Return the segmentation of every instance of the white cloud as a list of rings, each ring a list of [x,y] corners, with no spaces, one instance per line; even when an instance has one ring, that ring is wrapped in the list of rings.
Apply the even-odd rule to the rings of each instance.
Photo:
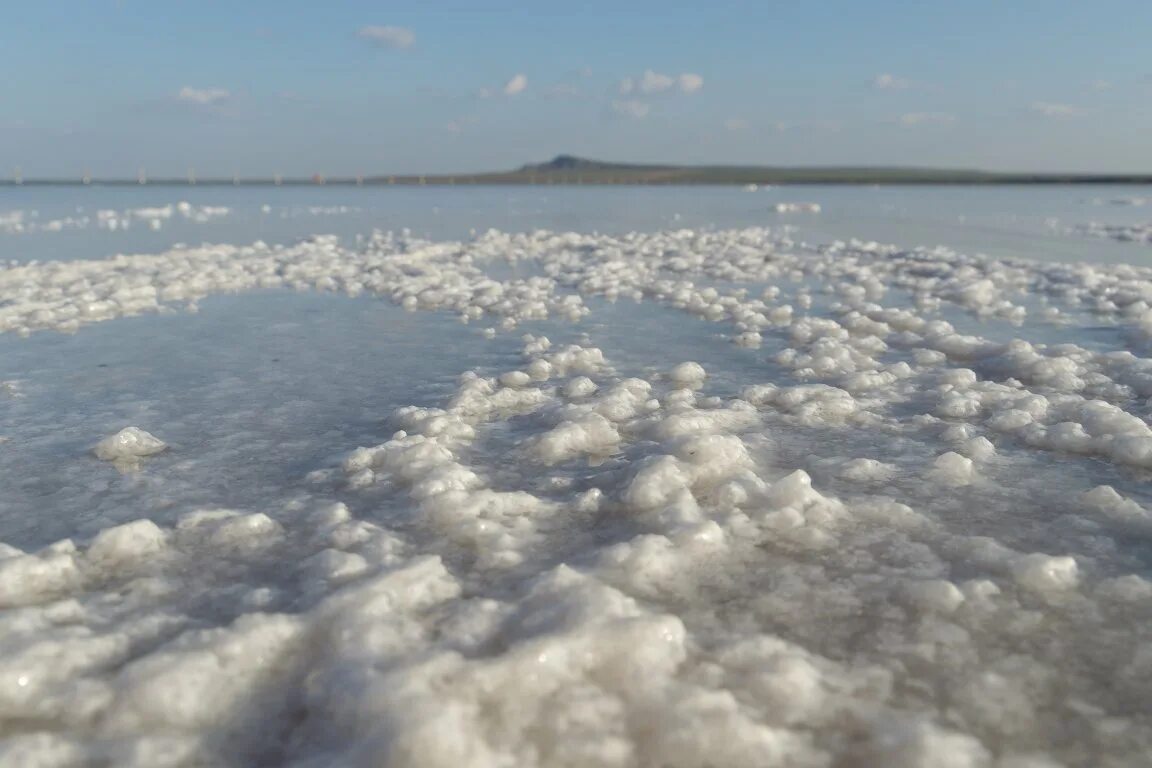
[[[183,86],[177,94],[177,100],[187,103],[203,106],[211,106],[230,99],[231,94],[228,90],[220,88],[196,88],[189,86]]]
[[[528,86],[528,79],[526,75],[522,73],[517,73],[502,86],[492,87],[485,86],[478,89],[476,93],[477,97],[481,99],[488,99],[496,97],[500,95],[509,96],[515,96],[524,92]]]
[[[728,119],[724,122],[724,126],[728,131],[735,132],[745,131],[749,128],[749,124],[745,119],[733,117]]]
[[[619,99],[612,102],[612,108],[613,112],[620,116],[635,119],[642,119],[648,115],[650,111],[650,105],[643,101],[632,99]]]
[[[1104,79],[1099,79],[1094,81],[1091,85],[1094,90],[1101,91],[1111,90],[1114,87],[1112,82]]]
[[[884,90],[904,90],[911,87],[911,82],[907,79],[888,73],[883,73],[873,77],[872,84],[874,88]]]
[[[899,122],[905,126],[913,126],[927,124],[941,125],[955,123],[955,117],[951,114],[935,112],[920,112],[918,113],[906,113],[899,118]]]
[[[511,96],[516,95],[524,91],[527,87],[528,81],[526,76],[522,73],[518,73],[509,80],[503,87],[503,94]]]
[[[678,83],[680,90],[685,93],[693,93],[700,90],[703,86],[704,80],[700,75],[693,73],[684,73],[679,76]]]
[[[683,73],[677,76],[667,75],[648,69],[638,78],[626,77],[619,82],[618,91],[620,95],[627,96],[636,93],[648,95],[666,92],[676,88],[685,93],[693,93],[701,89],[703,85],[703,79],[700,75],[693,73]]]
[[[638,82],[637,87],[640,93],[647,94],[657,93],[666,91],[672,88],[677,80],[671,76],[659,73],[652,70],[646,70]]]
[[[397,50],[407,49],[415,43],[415,34],[411,29],[397,26],[365,26],[360,29],[357,34],[360,38],[381,46]]]
[[[1080,114],[1080,110],[1076,107],[1069,104],[1039,101],[1035,101],[1029,106],[1030,110],[1046,117],[1055,118],[1070,117]]]

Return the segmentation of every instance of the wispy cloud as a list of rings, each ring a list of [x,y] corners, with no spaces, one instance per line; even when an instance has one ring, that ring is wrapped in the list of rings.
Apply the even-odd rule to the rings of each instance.
[[[563,98],[577,98],[583,96],[583,91],[579,86],[569,83],[557,83],[544,89],[542,93],[545,97],[562,99]]]
[[[640,76],[635,78],[629,77],[623,78],[618,85],[618,93],[622,96],[628,96],[633,94],[650,95],[666,92],[676,89],[684,93],[693,93],[699,91],[703,86],[703,79],[700,75],[693,73],[683,73],[679,75],[667,75],[648,69]]]
[[[784,121],[774,122],[773,127],[776,133],[782,134],[794,131],[802,131],[806,133],[818,132],[823,133],[838,133],[843,127],[839,121],[831,120],[814,120]]]
[[[612,101],[611,109],[617,115],[633,119],[641,119],[648,116],[652,109],[651,97],[675,93],[692,94],[701,90],[704,84],[703,76],[695,73],[687,72],[676,75],[663,74],[650,69],[637,77],[625,77],[618,82],[617,89],[618,98]]]
[[[724,125],[725,129],[731,132],[741,132],[747,130],[749,127],[749,122],[741,118],[732,117],[724,121]]]
[[[904,113],[899,119],[900,124],[909,127],[924,125],[942,125],[954,123],[956,119],[954,115],[946,113],[936,112],[917,112],[913,113]]]
[[[478,123],[478,119],[473,116],[467,116],[450,121],[444,128],[451,133],[460,133],[472,126]]]
[[[1098,91],[1105,91],[1113,89],[1114,85],[1111,81],[1103,79],[1097,79],[1091,83],[1092,89]]]
[[[497,87],[491,87],[487,86],[479,88],[476,93],[479,98],[484,99],[489,99],[500,95],[509,96],[509,97],[518,95],[524,92],[528,86],[528,79],[526,75],[522,73],[518,73],[509,79],[504,85]]]
[[[364,26],[357,33],[358,37],[380,46],[396,50],[403,50],[411,47],[415,42],[416,38],[414,32],[410,28],[387,25],[383,26]]]
[[[586,66],[568,72],[557,81],[550,85],[542,88],[540,92],[545,98],[554,99],[586,99],[589,95],[584,83],[592,74],[592,69]]]
[[[694,73],[682,73],[678,79],[678,86],[681,91],[685,93],[693,93],[699,91],[703,86],[704,81],[702,76]]]
[[[1071,104],[1041,101],[1037,101],[1030,104],[1029,109],[1033,112],[1049,118],[1061,118],[1077,116],[1082,112],[1079,108]]]
[[[502,90],[505,95],[512,96],[519,94],[526,90],[529,81],[524,73],[519,73],[515,75],[504,85]]]
[[[883,73],[875,76],[872,80],[872,87],[881,90],[906,90],[912,87],[912,81],[908,79],[888,73]]]
[[[651,109],[650,105],[646,102],[635,99],[618,99],[612,102],[612,111],[619,116],[637,120],[647,117]]]
[[[210,106],[219,104],[228,100],[231,96],[230,91],[222,88],[199,88],[188,86],[183,86],[176,95],[177,101],[202,106]]]

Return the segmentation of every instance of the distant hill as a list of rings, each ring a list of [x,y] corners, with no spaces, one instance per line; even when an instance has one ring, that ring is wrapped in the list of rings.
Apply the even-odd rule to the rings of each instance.
[[[610,162],[563,154],[544,162],[527,164],[513,170],[476,173],[421,175],[378,175],[369,177],[257,179],[205,179],[194,183],[201,185],[420,185],[661,185],[918,184],[1152,184],[1152,174],[1009,173],[974,170],[873,166],[766,166],[646,164]],[[80,179],[32,179],[21,182],[27,185],[80,185]],[[139,185],[136,179],[87,180],[93,185]],[[191,182],[185,179],[154,179],[147,184],[188,186]],[[12,185],[17,182],[7,181],[0,184]]]
[[[534,164],[527,164],[521,167],[518,171],[531,173],[568,172],[572,171],[605,172],[650,172],[665,171],[677,168],[684,168],[690,166],[681,166],[608,162],[579,157],[565,154],[561,154],[546,162]]]
[[[560,180],[577,176],[584,183],[760,184],[989,184],[1022,183],[1152,183],[1152,174],[1003,173],[974,170],[887,166],[769,166],[645,164],[608,162],[561,154],[546,162],[525,165],[510,174],[495,174],[504,178],[512,177]]]

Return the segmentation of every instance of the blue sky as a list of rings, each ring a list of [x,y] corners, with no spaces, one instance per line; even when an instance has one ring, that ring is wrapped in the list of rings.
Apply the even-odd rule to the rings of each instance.
[[[169,174],[338,174],[502,169],[566,152],[605,159],[701,163],[923,165],[1032,170],[1152,171],[1152,4],[1149,0],[912,2],[893,0],[650,2],[366,2],[82,0],[8,1],[0,12],[0,172],[20,166],[26,176],[132,175],[142,166],[153,176]]]

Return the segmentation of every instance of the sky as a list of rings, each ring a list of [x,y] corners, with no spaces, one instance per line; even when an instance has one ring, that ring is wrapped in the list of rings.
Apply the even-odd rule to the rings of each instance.
[[[616,161],[785,165],[890,165],[1062,171],[1152,172],[1152,3],[1147,0],[969,0],[681,1],[568,2],[492,0],[415,2],[215,0],[5,0],[0,9],[0,175],[38,177],[166,175],[231,176],[464,172],[513,168],[564,153]]]

